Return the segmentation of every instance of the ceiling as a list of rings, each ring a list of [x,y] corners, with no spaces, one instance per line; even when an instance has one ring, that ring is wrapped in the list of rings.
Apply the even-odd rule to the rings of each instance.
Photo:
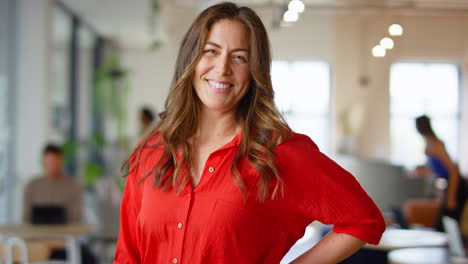
[[[148,46],[155,37],[155,33],[150,30],[153,25],[158,24],[159,28],[168,26],[174,28],[184,20],[183,15],[168,15],[160,14],[164,19],[157,19],[153,22],[151,12],[151,0],[60,0],[64,5],[77,14],[93,28],[99,33],[116,40],[123,45],[140,47],[144,46]],[[399,9],[409,9],[422,12],[439,10],[446,11],[466,12],[468,15],[468,0],[302,0],[308,9],[336,9],[380,8]],[[159,4],[162,10],[174,9],[181,10],[189,10],[195,12],[220,1],[212,0],[159,0]],[[286,5],[289,0],[236,0],[237,3],[257,8],[270,8],[274,6]]]

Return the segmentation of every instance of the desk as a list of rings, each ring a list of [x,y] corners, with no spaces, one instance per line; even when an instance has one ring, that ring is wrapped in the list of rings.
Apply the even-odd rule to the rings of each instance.
[[[393,250],[388,254],[388,258],[389,264],[449,264],[449,253],[446,248],[430,247],[425,248],[409,248]]]
[[[0,235],[5,236],[14,236],[29,240],[36,239],[64,239],[66,244],[67,251],[69,254],[66,261],[70,264],[81,264],[81,258],[78,236],[91,233],[95,231],[95,226],[77,224],[73,225],[41,225],[19,224],[14,224],[12,225],[4,225],[0,226]]]
[[[398,229],[387,229],[384,233],[380,242],[377,246],[366,244],[365,248],[371,249],[384,250],[390,250],[403,248],[426,247],[445,247],[447,244],[447,237],[445,233],[433,231],[425,230]]]
[[[388,228],[384,233],[378,246],[367,244],[364,247],[342,263],[346,264],[367,263],[388,263],[388,254],[390,250],[404,248],[427,247],[443,247],[447,245],[447,238],[444,233],[426,230],[416,230],[400,229]]]

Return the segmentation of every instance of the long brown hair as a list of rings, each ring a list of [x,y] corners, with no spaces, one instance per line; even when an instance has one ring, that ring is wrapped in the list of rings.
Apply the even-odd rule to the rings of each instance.
[[[226,2],[214,5],[204,10],[195,20],[185,35],[180,47],[170,91],[165,104],[165,111],[160,114],[161,119],[154,129],[141,142],[135,149],[130,157],[137,155],[130,172],[137,166],[142,149],[148,147],[157,147],[163,145],[164,151],[158,163],[142,177],[144,178],[154,174],[154,185],[166,191],[172,185],[179,193],[188,184],[191,178],[191,173],[189,168],[193,153],[192,148],[188,141],[197,131],[201,103],[194,90],[192,82],[195,68],[199,60],[211,27],[218,21],[222,19],[238,20],[245,26],[250,38],[250,48],[249,65],[251,76],[250,85],[246,94],[241,100],[237,108],[236,117],[242,128],[242,141],[233,161],[231,169],[233,179],[245,197],[246,191],[242,179],[237,169],[239,162],[246,157],[258,172],[261,180],[257,183],[259,200],[264,200],[269,197],[270,187],[274,187],[270,197],[274,198],[278,192],[282,190],[283,185],[277,169],[274,153],[274,148],[288,137],[292,132],[278,111],[274,103],[274,94],[271,81],[270,70],[271,59],[270,46],[266,30],[260,19],[253,10],[247,7],[239,7],[233,3]],[[158,145],[150,145],[145,144],[158,133],[161,139]],[[122,167],[129,163],[129,158]]]

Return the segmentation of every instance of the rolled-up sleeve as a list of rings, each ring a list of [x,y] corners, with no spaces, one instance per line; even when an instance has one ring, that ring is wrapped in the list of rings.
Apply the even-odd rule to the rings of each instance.
[[[280,172],[285,174],[286,188],[299,215],[311,221],[317,220],[325,224],[334,225],[333,231],[339,233],[345,233],[372,244],[378,244],[382,234],[385,230],[385,224],[382,214],[375,204],[352,175],[318,150],[315,144],[307,137],[303,135],[296,135],[292,142],[280,147],[278,151],[278,161]]]
[[[326,224],[334,224],[333,232],[345,233],[353,236],[372,244],[378,244],[382,235],[385,230],[385,223],[382,215],[375,204],[352,175],[322,153],[316,158],[320,160],[321,165],[316,175],[319,175],[323,188],[319,188],[317,198],[323,206],[316,216],[319,221]]]

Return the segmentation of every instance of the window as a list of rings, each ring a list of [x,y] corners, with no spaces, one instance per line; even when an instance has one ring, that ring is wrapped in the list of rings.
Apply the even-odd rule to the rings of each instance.
[[[70,134],[71,124],[70,89],[69,90],[70,82],[70,48],[72,21],[70,14],[69,14],[59,6],[55,5],[53,8],[52,19],[53,25],[52,29],[51,58],[51,73],[50,107],[52,124],[51,125],[51,140],[58,142],[64,142],[68,134]]]
[[[18,4],[13,0],[0,1],[0,70],[0,225],[10,222],[13,218],[14,207],[12,202],[15,194],[15,153],[15,118],[16,114],[15,110],[16,66],[17,52],[16,48],[18,41],[15,37],[18,30],[18,24],[16,14]]]
[[[330,72],[329,65],[323,62],[307,61],[297,61],[293,62],[283,61],[273,61],[272,66],[272,80],[275,93],[275,102],[278,108],[292,129],[296,132],[308,135],[319,147],[324,152],[329,152],[330,130],[329,116],[330,112]]]
[[[415,117],[425,114],[431,118],[433,129],[440,139],[444,141],[447,149],[452,158],[456,158],[458,154],[459,124],[460,111],[459,104],[459,74],[457,66],[453,64],[435,63],[394,63],[391,68],[390,78],[391,136],[391,155],[394,162],[408,167],[412,167],[425,163],[426,159],[424,155],[424,144],[423,140],[416,130],[414,122]]]

